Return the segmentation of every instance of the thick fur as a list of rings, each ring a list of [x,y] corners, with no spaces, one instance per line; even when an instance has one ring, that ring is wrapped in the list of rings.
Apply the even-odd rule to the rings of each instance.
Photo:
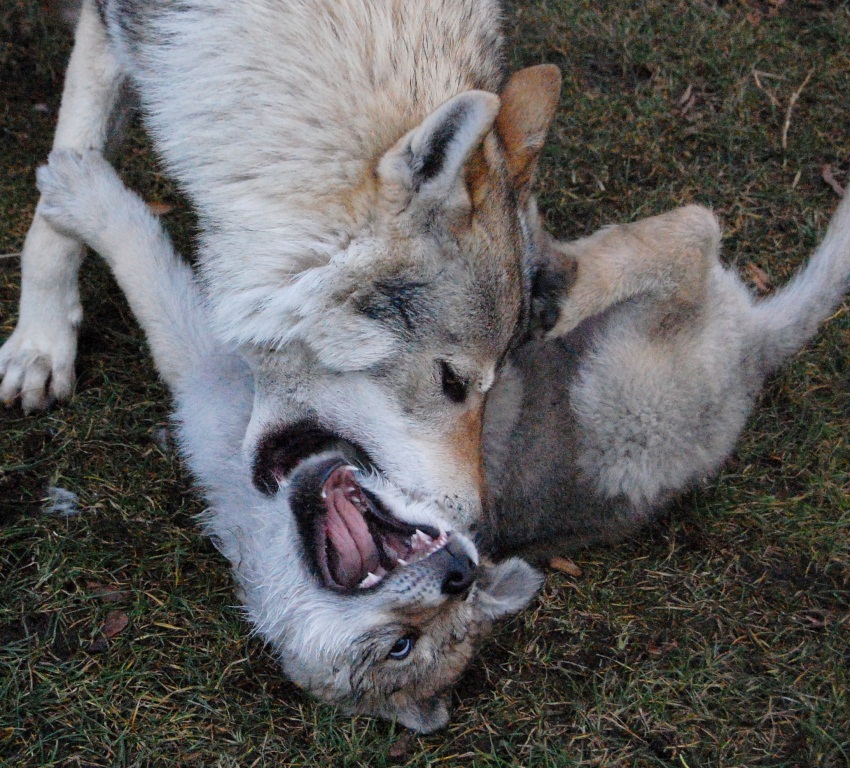
[[[201,225],[199,261],[215,337],[237,347],[256,375],[255,399],[241,448],[259,488],[269,489],[278,438],[299,423],[354,444],[390,482],[417,499],[430,498],[452,528],[466,529],[480,516],[483,485],[481,427],[485,392],[528,312],[524,258],[532,247],[529,222],[531,177],[558,97],[559,76],[555,67],[536,67],[505,78],[497,0],[253,0],[236,3],[226,0],[86,0],[82,8],[57,131],[56,148],[102,149],[108,121],[124,78],[134,85],[160,155],[197,208]],[[0,398],[34,409],[70,393],[80,307],[76,287],[80,248],[37,215],[23,254],[23,284],[19,325],[0,353]],[[446,376],[463,383],[463,400],[444,396]]]
[[[719,262],[720,228],[711,211],[694,205],[630,224],[609,227],[576,242],[543,245],[548,256],[536,283],[545,286],[569,285],[565,291],[549,291],[536,313],[550,329],[544,338],[519,348],[492,393],[485,422],[485,447],[491,499],[487,550],[500,554],[520,554],[536,559],[584,545],[621,540],[653,517],[670,499],[715,472],[732,451],[766,378],[809,340],[842,299],[850,273],[850,199],[842,201],[822,243],[809,263],[790,283],[770,297],[757,301],[733,271]]]
[[[755,302],[736,275],[718,262],[720,229],[711,212],[693,205],[632,224],[607,228],[574,243],[556,243],[536,233],[548,261],[538,265],[538,284],[571,288],[539,292],[536,313],[550,329],[548,338],[525,343],[515,351],[492,389],[484,428],[491,513],[480,529],[479,545],[499,556],[516,552],[537,559],[585,545],[622,539],[648,521],[670,498],[716,470],[733,447],[765,377],[807,341],[843,296],[850,268],[850,198],[841,204],[817,253],[789,285],[768,299]],[[231,348],[214,339],[190,269],[177,258],[156,220],[95,152],[83,157],[58,152],[40,173],[41,212],[61,230],[82,238],[105,256],[148,336],[158,369],[175,393],[182,449],[213,506],[203,522],[233,565],[250,621],[279,652],[287,674],[313,693],[349,709],[387,716],[423,732],[443,725],[447,716],[443,692],[459,674],[494,618],[521,609],[539,585],[539,577],[518,559],[482,566],[477,586],[465,600],[448,599],[439,592],[439,562],[429,562],[386,582],[374,593],[341,598],[318,586],[301,557],[285,487],[274,499],[257,493],[236,450],[250,414],[253,377]],[[402,519],[428,520],[428,510],[375,476],[373,488]],[[414,629],[420,636],[414,656],[402,664],[386,657],[395,640]]]
[[[542,578],[521,560],[511,559],[496,566],[481,562],[476,582],[467,595],[451,596],[440,591],[447,561],[438,554],[393,572],[376,588],[349,595],[329,591],[316,579],[304,557],[290,503],[299,478],[324,456],[305,459],[272,497],[261,492],[253,484],[250,468],[241,460],[240,445],[251,415],[255,377],[232,346],[216,340],[190,268],[176,257],[168,239],[143,202],[127,190],[98,152],[81,155],[54,152],[49,166],[39,170],[40,212],[59,229],[85,240],[105,257],[146,333],[158,369],[175,395],[181,450],[211,505],[203,517],[204,527],[232,563],[246,613],[258,633],[277,651],[287,676],[317,696],[351,711],[392,718],[415,730],[426,732],[445,725],[448,717],[446,693],[495,619],[523,608],[536,592]],[[429,501],[413,501],[377,474],[363,483],[401,520],[441,526],[440,512]],[[408,635],[416,640],[411,654],[401,661],[388,656],[395,642]],[[456,533],[463,546],[477,559],[473,543]]]

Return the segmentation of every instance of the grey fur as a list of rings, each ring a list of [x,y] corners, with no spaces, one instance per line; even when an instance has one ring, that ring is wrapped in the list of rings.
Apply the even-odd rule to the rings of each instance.
[[[756,304],[737,277],[718,263],[719,227],[709,211],[692,206],[629,225],[607,228],[577,243],[554,243],[538,232],[546,269],[569,272],[573,284],[565,295],[550,295],[559,305],[558,320],[548,339],[531,341],[515,350],[490,394],[485,421],[486,467],[491,495],[488,516],[480,522],[480,546],[499,556],[517,552],[536,560],[583,545],[621,539],[649,520],[670,498],[715,470],[733,447],[764,378],[813,333],[843,294],[850,267],[850,199],[843,202],[811,263],[782,292]],[[313,693],[344,708],[392,717],[421,732],[446,723],[445,689],[462,671],[493,619],[524,607],[540,579],[518,559],[481,566],[477,584],[465,600],[446,600],[439,590],[445,559],[433,556],[387,580],[377,591],[339,600],[321,589],[303,563],[284,486],[275,497],[259,495],[237,453],[250,412],[254,378],[238,356],[213,339],[189,269],[178,261],[159,225],[100,157],[53,153],[49,167],[39,170],[43,214],[56,226],[85,239],[108,260],[148,336],[159,369],[175,392],[182,450],[212,505],[204,525],[232,563],[249,619],[280,654],[286,673]],[[383,657],[407,614],[434,611],[423,656],[402,668]],[[345,682],[329,669],[345,669]],[[626,267],[612,279],[613,264]]]
[[[480,560],[473,544],[462,532],[445,529],[440,509],[427,499],[413,499],[376,472],[360,478],[361,487],[377,496],[397,520],[445,530],[449,541],[425,558],[395,568],[376,586],[343,593],[329,589],[317,575],[300,530],[296,495],[303,492],[301,480],[323,463],[341,458],[334,447],[301,458],[272,494],[259,491],[239,450],[252,413],[256,376],[232,346],[215,338],[191,268],[177,258],[166,235],[140,199],[125,189],[110,165],[97,153],[75,154],[58,150],[38,173],[41,214],[60,230],[84,239],[108,261],[147,337],[158,369],[174,394],[180,449],[211,507],[203,516],[204,528],[231,563],[247,617],[259,635],[276,651],[288,676],[314,695],[343,709],[394,719],[417,731],[429,732],[448,722],[447,691],[466,666],[495,619],[517,611],[533,599],[542,577],[521,560],[512,559],[496,564]],[[291,367],[279,385],[323,388],[340,386],[316,372],[311,355],[295,343],[287,348]],[[460,593],[444,588],[448,572],[465,552],[476,580]],[[413,633],[417,641],[408,658],[397,660],[389,655],[395,641]]]
[[[556,243],[540,237],[549,260],[542,269],[567,275],[568,289],[556,297],[554,331],[517,349],[491,395],[485,426],[485,454],[490,498],[486,551],[540,559],[589,544],[618,541],[634,532],[690,486],[714,474],[733,449],[766,378],[805,344],[841,301],[850,273],[850,199],[840,205],[816,254],[790,283],[765,300],[754,299],[734,272],[719,263],[720,229],[711,211],[693,205],[632,224],[610,227],[573,243]]]

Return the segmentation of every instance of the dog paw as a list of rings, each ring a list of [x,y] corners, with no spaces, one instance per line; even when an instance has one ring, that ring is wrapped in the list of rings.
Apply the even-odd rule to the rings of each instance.
[[[54,400],[68,400],[74,389],[74,364],[77,342],[76,324],[66,321],[57,323],[43,317],[38,321],[21,321],[0,350],[0,401],[9,406],[19,399],[25,413],[46,408]]]
[[[61,232],[87,242],[95,238],[102,225],[114,200],[115,183],[120,184],[114,171],[99,151],[89,150],[79,153],[68,150],[54,150],[49,156],[47,164],[39,168],[36,175],[37,185],[41,195],[37,211]]]

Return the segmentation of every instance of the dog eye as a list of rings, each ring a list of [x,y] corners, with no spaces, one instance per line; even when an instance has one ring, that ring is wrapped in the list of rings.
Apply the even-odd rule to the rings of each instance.
[[[463,403],[467,397],[468,387],[468,381],[464,380],[449,364],[444,361],[440,361],[440,371],[442,390],[444,395],[453,402],[458,403]]]
[[[388,658],[396,660],[403,660],[409,655],[413,648],[415,643],[415,638],[411,635],[407,635],[397,639],[388,654]]]

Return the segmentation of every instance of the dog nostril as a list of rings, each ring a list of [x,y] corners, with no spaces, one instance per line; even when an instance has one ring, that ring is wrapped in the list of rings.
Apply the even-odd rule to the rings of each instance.
[[[449,595],[460,595],[469,590],[476,578],[476,565],[466,553],[461,546],[454,546],[452,541],[444,548],[451,559],[441,586],[442,593]]]
[[[464,593],[471,587],[475,580],[475,574],[473,569],[466,570],[452,570],[446,576],[442,584],[441,590],[444,594],[453,595],[459,595]]]

